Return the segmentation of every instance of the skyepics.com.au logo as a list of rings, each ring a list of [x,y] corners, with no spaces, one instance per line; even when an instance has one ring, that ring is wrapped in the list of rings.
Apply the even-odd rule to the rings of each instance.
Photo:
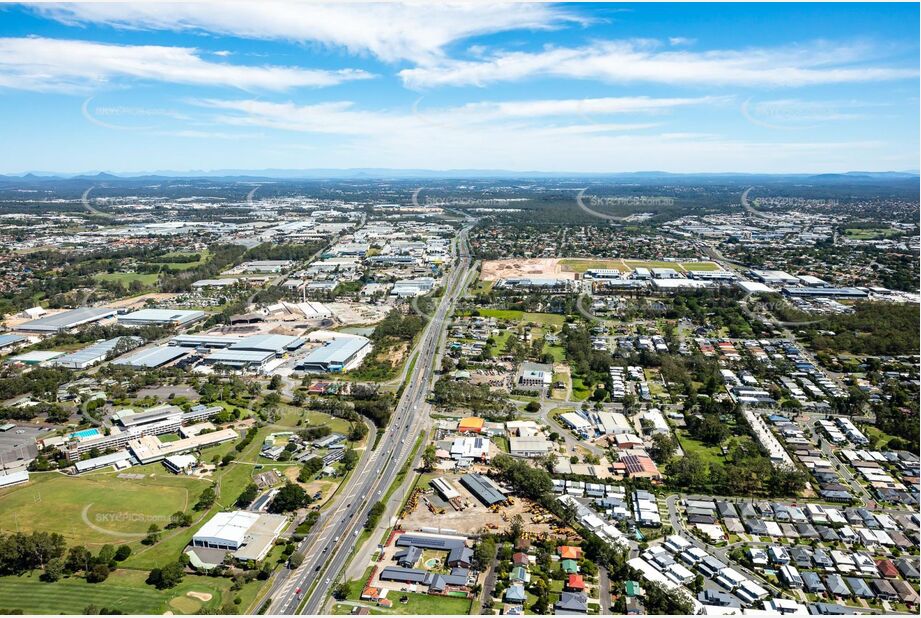
[[[637,214],[615,215],[600,212],[597,208],[635,208],[654,209],[658,207],[667,207],[675,204],[674,198],[666,196],[602,196],[586,195],[588,188],[581,188],[576,195],[576,203],[583,212],[603,220],[618,222],[624,222],[633,220]]]
[[[90,514],[93,504],[86,504],[81,513],[81,520],[90,528],[100,533],[115,537],[143,538],[147,535],[146,529],[155,524],[163,530],[174,523],[179,523],[176,516],[146,513],[134,511],[102,511]],[[130,532],[117,529],[127,525],[136,529],[143,528],[145,532]]]
[[[102,512],[93,514],[93,519],[97,524],[118,522],[119,523],[133,522],[146,523],[154,523],[167,525],[176,521],[175,517],[171,515],[155,515],[143,513],[121,511],[123,512]]]
[[[183,116],[175,110],[151,107],[118,105],[93,105],[94,97],[89,97],[82,102],[81,109],[82,116],[90,123],[107,129],[123,131],[149,131],[159,128],[162,123],[154,120],[169,118],[183,118]]]
[[[801,327],[823,323],[828,320],[828,315],[815,315],[807,314],[791,315],[792,306],[781,300],[774,300],[769,297],[748,293],[743,297],[741,302],[746,303],[752,312],[752,317],[758,317],[778,327]],[[788,319],[782,319],[776,316],[786,316]]]

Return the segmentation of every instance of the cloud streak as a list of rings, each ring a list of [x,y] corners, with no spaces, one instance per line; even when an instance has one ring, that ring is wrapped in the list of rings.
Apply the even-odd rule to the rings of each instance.
[[[38,5],[32,8],[45,16],[70,25],[101,24],[120,28],[198,32],[264,40],[281,40],[343,48],[354,54],[369,53],[386,62],[408,60],[425,65],[443,56],[445,47],[456,41],[479,35],[515,30],[544,30],[564,24],[584,21],[565,10],[545,4],[496,4],[476,3],[433,5],[417,4],[299,4],[267,1],[223,3],[219,6],[206,2],[174,3],[83,3]]]
[[[779,88],[892,80],[917,77],[918,69],[867,65],[860,62],[871,52],[866,46],[817,44],[776,49],[716,50],[697,52],[682,50],[662,50],[648,41],[605,41],[579,48],[550,48],[535,52],[497,52],[478,60],[452,60],[433,65],[403,69],[399,74],[406,86],[417,89],[451,86],[484,86],[492,83],[543,77],[604,81],[610,83],[656,83],[680,86],[737,86]]]
[[[29,37],[0,39],[0,87],[43,92],[85,92],[126,79],[134,79],[181,84],[230,87],[245,90],[282,91],[300,87],[326,87],[349,81],[374,77],[370,73],[359,69],[318,70],[278,66],[248,66],[204,60],[194,48],[147,45],[139,46],[106,44],[88,41]]]

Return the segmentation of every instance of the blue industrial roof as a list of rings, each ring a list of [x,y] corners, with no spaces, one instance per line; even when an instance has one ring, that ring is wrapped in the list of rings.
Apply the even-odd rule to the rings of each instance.
[[[0,335],[0,348],[17,343],[21,342],[26,340],[26,338],[20,335],[7,333]]]

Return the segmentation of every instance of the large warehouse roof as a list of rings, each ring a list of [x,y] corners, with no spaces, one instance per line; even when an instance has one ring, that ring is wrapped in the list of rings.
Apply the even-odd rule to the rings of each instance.
[[[110,317],[116,315],[116,309],[84,307],[25,322],[15,328],[18,330],[40,332],[57,332]]]
[[[287,350],[291,350],[301,346],[305,341],[301,338],[292,336],[269,334],[247,336],[230,346],[231,349],[236,350],[269,351],[279,354]]]
[[[242,341],[243,337],[231,335],[192,335],[185,334],[178,335],[170,340],[170,344],[186,347],[196,347],[225,348]]]
[[[117,318],[119,323],[128,324],[149,324],[182,325],[204,318],[206,314],[202,311],[193,310],[161,309],[149,308],[139,310],[128,314],[122,315]]]
[[[275,353],[270,351],[227,349],[222,349],[213,352],[206,357],[206,362],[213,364],[217,364],[238,367],[244,367],[252,365],[262,365],[275,356]]]
[[[327,344],[310,352],[302,361],[302,365],[318,365],[345,364],[356,354],[369,344],[369,339],[358,336],[352,336],[348,337],[337,337]]]
[[[219,512],[214,517],[202,526],[194,536],[193,540],[214,545],[226,545],[234,547],[238,547],[243,544],[248,530],[259,520],[259,514],[245,511]]]
[[[424,549],[443,550],[449,551],[454,548],[458,548],[466,546],[466,539],[463,537],[443,535],[412,533],[405,533],[398,536],[395,545],[399,547],[416,546]]]
[[[506,496],[500,492],[498,488],[492,480],[479,474],[471,473],[461,477],[460,482],[478,498],[482,502],[487,506],[506,501]]]
[[[189,353],[189,351],[175,346],[161,346],[142,350],[128,356],[112,361],[115,365],[128,366],[139,368],[156,368],[166,364]]]
[[[0,348],[22,342],[26,340],[24,336],[8,333],[0,335]]]
[[[77,369],[81,369],[105,359],[108,354],[116,349],[122,340],[126,340],[126,347],[120,350],[125,351],[131,347],[136,347],[142,344],[143,340],[137,337],[116,337],[114,338],[97,342],[80,350],[59,357],[54,360],[53,364],[60,366]]]

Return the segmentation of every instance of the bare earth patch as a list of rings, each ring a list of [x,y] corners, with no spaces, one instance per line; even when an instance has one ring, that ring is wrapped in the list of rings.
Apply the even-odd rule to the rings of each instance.
[[[532,258],[528,259],[519,258],[483,261],[480,279],[490,281],[507,278],[524,277],[552,277],[566,279],[575,279],[577,273],[571,272],[563,272],[558,258]]]

